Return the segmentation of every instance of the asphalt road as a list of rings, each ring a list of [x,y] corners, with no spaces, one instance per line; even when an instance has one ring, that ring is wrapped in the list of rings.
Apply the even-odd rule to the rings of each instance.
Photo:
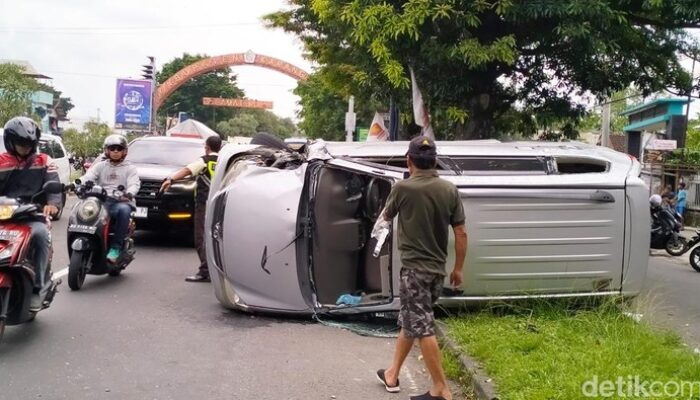
[[[689,253],[679,257],[671,257],[664,252],[654,250],[650,260],[644,292],[639,296],[640,313],[660,327],[672,330],[680,334],[684,342],[693,348],[700,348],[700,285],[700,273],[693,270],[689,263]]]
[[[361,336],[348,331],[302,320],[280,319],[247,315],[229,311],[220,307],[209,284],[184,282],[184,276],[195,272],[196,253],[173,238],[150,234],[137,237],[137,258],[120,277],[88,276],[82,290],[72,293],[64,281],[50,309],[42,311],[32,323],[8,328],[0,348],[0,399],[251,399],[404,399],[427,390],[428,378],[415,348],[401,376],[402,393],[394,395],[385,392],[374,376],[375,369],[389,365],[395,340]],[[53,226],[54,254],[54,273],[62,270],[68,263],[65,239],[67,214]]]

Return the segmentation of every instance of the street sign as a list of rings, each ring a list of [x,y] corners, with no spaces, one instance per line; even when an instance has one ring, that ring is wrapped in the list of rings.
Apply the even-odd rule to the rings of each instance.
[[[677,149],[677,140],[661,140],[657,139],[650,142],[646,148],[650,150],[662,150],[669,151]]]
[[[218,98],[202,97],[202,105],[225,107],[236,108],[245,108],[268,109],[273,109],[273,102],[269,101],[264,101],[249,99]]]
[[[151,105],[152,81],[145,80],[117,79],[116,97],[115,106],[115,129],[143,129],[148,128],[151,120]]]

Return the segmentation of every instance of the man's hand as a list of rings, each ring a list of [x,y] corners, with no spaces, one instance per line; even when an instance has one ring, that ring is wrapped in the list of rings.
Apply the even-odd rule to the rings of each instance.
[[[170,187],[172,183],[172,179],[170,178],[166,178],[162,184],[160,188],[159,192],[164,192]]]
[[[52,205],[45,205],[43,209],[43,214],[48,217],[50,217],[57,214],[58,213],[58,209],[56,206]]]
[[[455,288],[458,288],[462,286],[463,280],[463,273],[461,269],[459,269],[455,268],[450,275],[450,281],[451,285]]]
[[[125,193],[124,196],[123,194],[119,200],[121,202],[129,202],[133,199],[133,195],[130,193]]]

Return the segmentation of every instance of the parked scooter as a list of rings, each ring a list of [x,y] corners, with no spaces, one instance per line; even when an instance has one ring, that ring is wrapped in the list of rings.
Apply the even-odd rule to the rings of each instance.
[[[680,216],[676,213],[668,208],[661,205],[661,197],[657,195],[650,196],[651,228],[651,234],[650,247],[653,249],[665,249],[668,254],[675,256],[681,255],[688,250],[687,241],[680,233],[682,225]]]
[[[26,223],[31,222],[42,222],[51,225],[42,211],[42,207],[34,202],[38,196],[48,193],[59,193],[66,189],[64,185],[58,182],[47,182],[43,187],[42,191],[33,196],[28,204],[16,199],[0,196],[0,340],[7,325],[16,325],[31,321],[36,315],[37,311],[29,311],[34,288],[35,273],[30,260],[32,249],[28,242],[31,236],[31,229]],[[39,295],[43,296],[42,304],[42,310],[49,307],[62,280],[53,280],[50,266],[53,250],[50,246],[49,251],[49,265],[46,272],[47,285],[48,289]]]
[[[135,252],[134,242],[132,238],[135,228],[134,220],[130,220],[127,237],[119,257],[115,263],[108,262],[106,257],[109,250],[110,237],[115,234],[110,230],[111,222],[105,203],[109,197],[119,198],[123,195],[124,186],[119,186],[118,190],[109,195],[104,188],[89,181],[83,184],[77,179],[75,193],[81,201],[76,204],[71,213],[67,230],[68,251],[70,259],[68,277],[68,283],[70,288],[75,291],[80,290],[87,274],[100,275],[118,276],[134,258]]]

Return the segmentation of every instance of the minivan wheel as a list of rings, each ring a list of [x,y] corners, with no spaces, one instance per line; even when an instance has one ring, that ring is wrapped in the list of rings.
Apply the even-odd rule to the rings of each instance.
[[[689,257],[691,266],[695,271],[700,272],[700,247],[695,247],[691,252]]]

